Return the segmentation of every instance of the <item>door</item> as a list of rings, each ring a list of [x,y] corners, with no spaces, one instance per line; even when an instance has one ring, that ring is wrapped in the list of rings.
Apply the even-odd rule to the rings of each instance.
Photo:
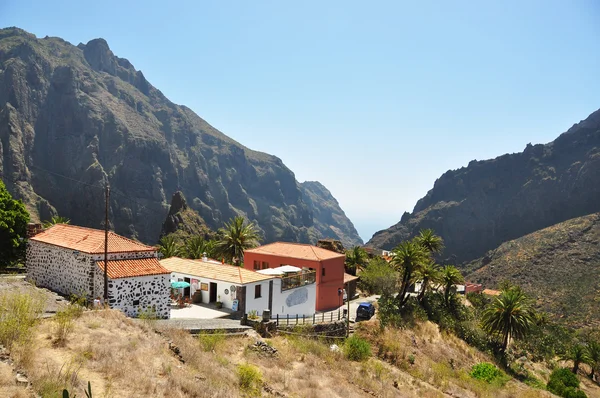
[[[216,302],[217,300],[217,283],[211,282],[210,281],[209,294],[209,302]]]
[[[188,285],[188,287],[184,288],[183,297],[190,297],[191,293],[191,289]],[[184,281],[191,284],[191,282],[190,278],[184,278]]]

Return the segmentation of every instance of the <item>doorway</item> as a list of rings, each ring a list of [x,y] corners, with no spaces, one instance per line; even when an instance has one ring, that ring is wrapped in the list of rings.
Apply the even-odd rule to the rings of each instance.
[[[209,296],[209,302],[216,302],[217,300],[217,283],[211,282],[210,281]]]
[[[185,297],[189,298],[191,294],[191,289],[189,285],[188,287],[184,288],[183,295],[184,299]],[[190,278],[184,278],[184,281],[191,284],[191,282]]]

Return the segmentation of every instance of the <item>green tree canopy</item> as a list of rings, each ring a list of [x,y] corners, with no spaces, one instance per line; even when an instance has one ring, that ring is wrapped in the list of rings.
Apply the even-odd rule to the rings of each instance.
[[[346,251],[345,255],[346,255],[345,265],[348,272],[353,275],[356,275],[357,271],[364,269],[368,261],[368,255],[366,251],[362,247],[358,246],[354,246],[351,250]]]
[[[253,223],[247,223],[244,217],[238,216],[230,220],[224,227],[219,230],[219,235],[216,246],[217,252],[225,258],[229,262],[234,262],[239,266],[243,260],[244,250],[255,247],[259,245],[259,235],[258,231]]]
[[[440,253],[444,247],[443,240],[440,236],[436,235],[432,229],[423,229],[415,238],[415,242],[421,246],[429,252],[431,256]]]
[[[202,236],[193,236],[187,239],[181,250],[184,257],[192,259],[198,259],[202,258],[205,253],[208,258],[213,258],[217,257],[216,245],[216,241],[212,240],[205,240]]]
[[[587,347],[581,344],[574,344],[571,348],[563,358],[565,360],[569,360],[573,362],[572,373],[577,374],[581,363],[589,363],[590,359],[588,349]]]
[[[596,371],[600,371],[600,342],[592,341],[588,343],[587,349],[588,353],[586,362],[591,368],[590,378],[593,379]]]
[[[159,253],[161,253],[164,258],[174,257],[180,255],[182,251],[181,247],[173,235],[170,234],[160,239],[159,246],[158,244],[159,249]]]
[[[482,326],[490,335],[499,335],[502,339],[502,349],[505,353],[511,338],[522,338],[528,333],[535,322],[535,314],[527,297],[521,289],[516,287],[504,291],[485,309],[482,315]]]
[[[5,267],[20,262],[24,261],[25,257],[27,227],[30,217],[23,203],[19,200],[14,200],[2,181],[0,181],[0,266]]]

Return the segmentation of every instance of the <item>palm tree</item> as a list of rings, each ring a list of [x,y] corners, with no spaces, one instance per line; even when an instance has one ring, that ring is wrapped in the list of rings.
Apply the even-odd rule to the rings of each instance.
[[[159,252],[166,258],[177,256],[181,254],[181,247],[175,239],[173,235],[167,235],[160,239],[159,245]]]
[[[564,360],[568,360],[573,361],[572,373],[577,374],[581,363],[589,363],[590,359],[587,347],[581,344],[576,344],[561,358]]]
[[[413,278],[415,271],[419,270],[422,265],[427,258],[427,253],[423,247],[412,241],[406,241],[399,244],[393,251],[391,263],[402,275],[401,287],[398,296],[400,306],[403,306],[406,302],[408,298],[407,293],[410,286],[413,282]]]
[[[595,375],[595,371],[600,369],[600,343],[596,341],[588,342],[587,352],[588,350],[588,359],[587,363],[591,368],[591,372],[589,377],[593,380]]]
[[[43,226],[44,228],[48,228],[57,224],[68,224],[70,223],[70,219],[60,216],[52,216],[50,220],[47,220],[43,222]]]
[[[482,327],[490,334],[498,334],[502,339],[502,351],[505,353],[511,338],[519,338],[524,336],[528,333],[535,321],[535,314],[528,299],[524,293],[520,288],[513,288],[508,290],[503,291],[499,297],[495,300],[483,311],[482,318]]]
[[[419,235],[415,237],[415,241],[420,245],[426,249],[430,254],[432,256],[440,252],[444,248],[443,239],[434,233],[433,229],[424,229],[420,231]]]
[[[206,240],[202,238],[204,237],[198,235],[187,239],[182,249],[182,255],[187,258],[194,259],[200,259],[206,254],[207,257],[215,257],[215,247],[216,243],[212,240]]]
[[[415,272],[416,278],[421,280],[421,290],[418,296],[418,300],[421,302],[423,301],[426,291],[429,287],[430,284],[435,284],[441,282],[441,273],[440,266],[430,259],[425,261],[422,265],[422,267]]]
[[[366,265],[368,260],[368,256],[366,250],[359,246],[355,246],[350,250],[346,251],[346,258],[345,263],[348,270],[352,275],[356,275],[357,271],[363,269]]]
[[[244,250],[258,246],[259,242],[259,233],[253,223],[246,223],[244,218],[240,216],[236,216],[227,223],[224,227],[219,230],[219,236],[216,246],[217,251],[224,256],[226,260],[233,262],[239,266],[243,260]]]
[[[444,287],[444,297],[446,305],[448,306],[449,302],[450,295],[453,289],[455,289],[455,285],[459,284],[464,282],[464,278],[460,271],[455,267],[451,265],[448,265],[443,268],[441,277]]]

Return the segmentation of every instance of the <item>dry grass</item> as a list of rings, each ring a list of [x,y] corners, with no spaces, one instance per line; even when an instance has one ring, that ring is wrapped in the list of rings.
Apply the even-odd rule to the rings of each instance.
[[[33,397],[32,392],[22,386],[18,386],[15,380],[15,376],[12,369],[8,364],[0,362],[0,397],[13,398],[24,398]]]
[[[342,352],[329,349],[331,342],[311,340],[295,336],[278,336],[266,341],[278,350],[278,356],[271,357],[248,348],[256,339],[244,336],[209,338],[192,336],[184,331],[169,329],[156,333],[149,324],[134,322],[115,310],[87,311],[73,321],[73,328],[60,345],[55,344],[55,320],[46,320],[34,329],[32,345],[15,347],[13,353],[21,366],[26,369],[37,392],[43,397],[60,397],[59,392],[66,387],[79,396],[84,396],[83,389],[90,380],[95,397],[140,397],[157,396],[169,398],[190,397],[237,397],[251,394],[269,396],[268,391],[275,391],[290,397],[445,397],[449,396],[474,397],[540,397],[548,394],[513,381],[503,386],[489,385],[475,381],[467,374],[472,364],[491,360],[453,336],[439,333],[435,325],[426,323],[412,330],[379,331],[375,324],[366,323],[357,332],[371,342],[374,356],[361,363],[346,360]],[[241,389],[241,364],[250,364],[256,368],[263,382],[262,389]],[[178,347],[184,363],[169,349],[169,341]],[[10,378],[0,375],[1,388],[10,388]],[[2,397],[11,395],[0,393]]]

